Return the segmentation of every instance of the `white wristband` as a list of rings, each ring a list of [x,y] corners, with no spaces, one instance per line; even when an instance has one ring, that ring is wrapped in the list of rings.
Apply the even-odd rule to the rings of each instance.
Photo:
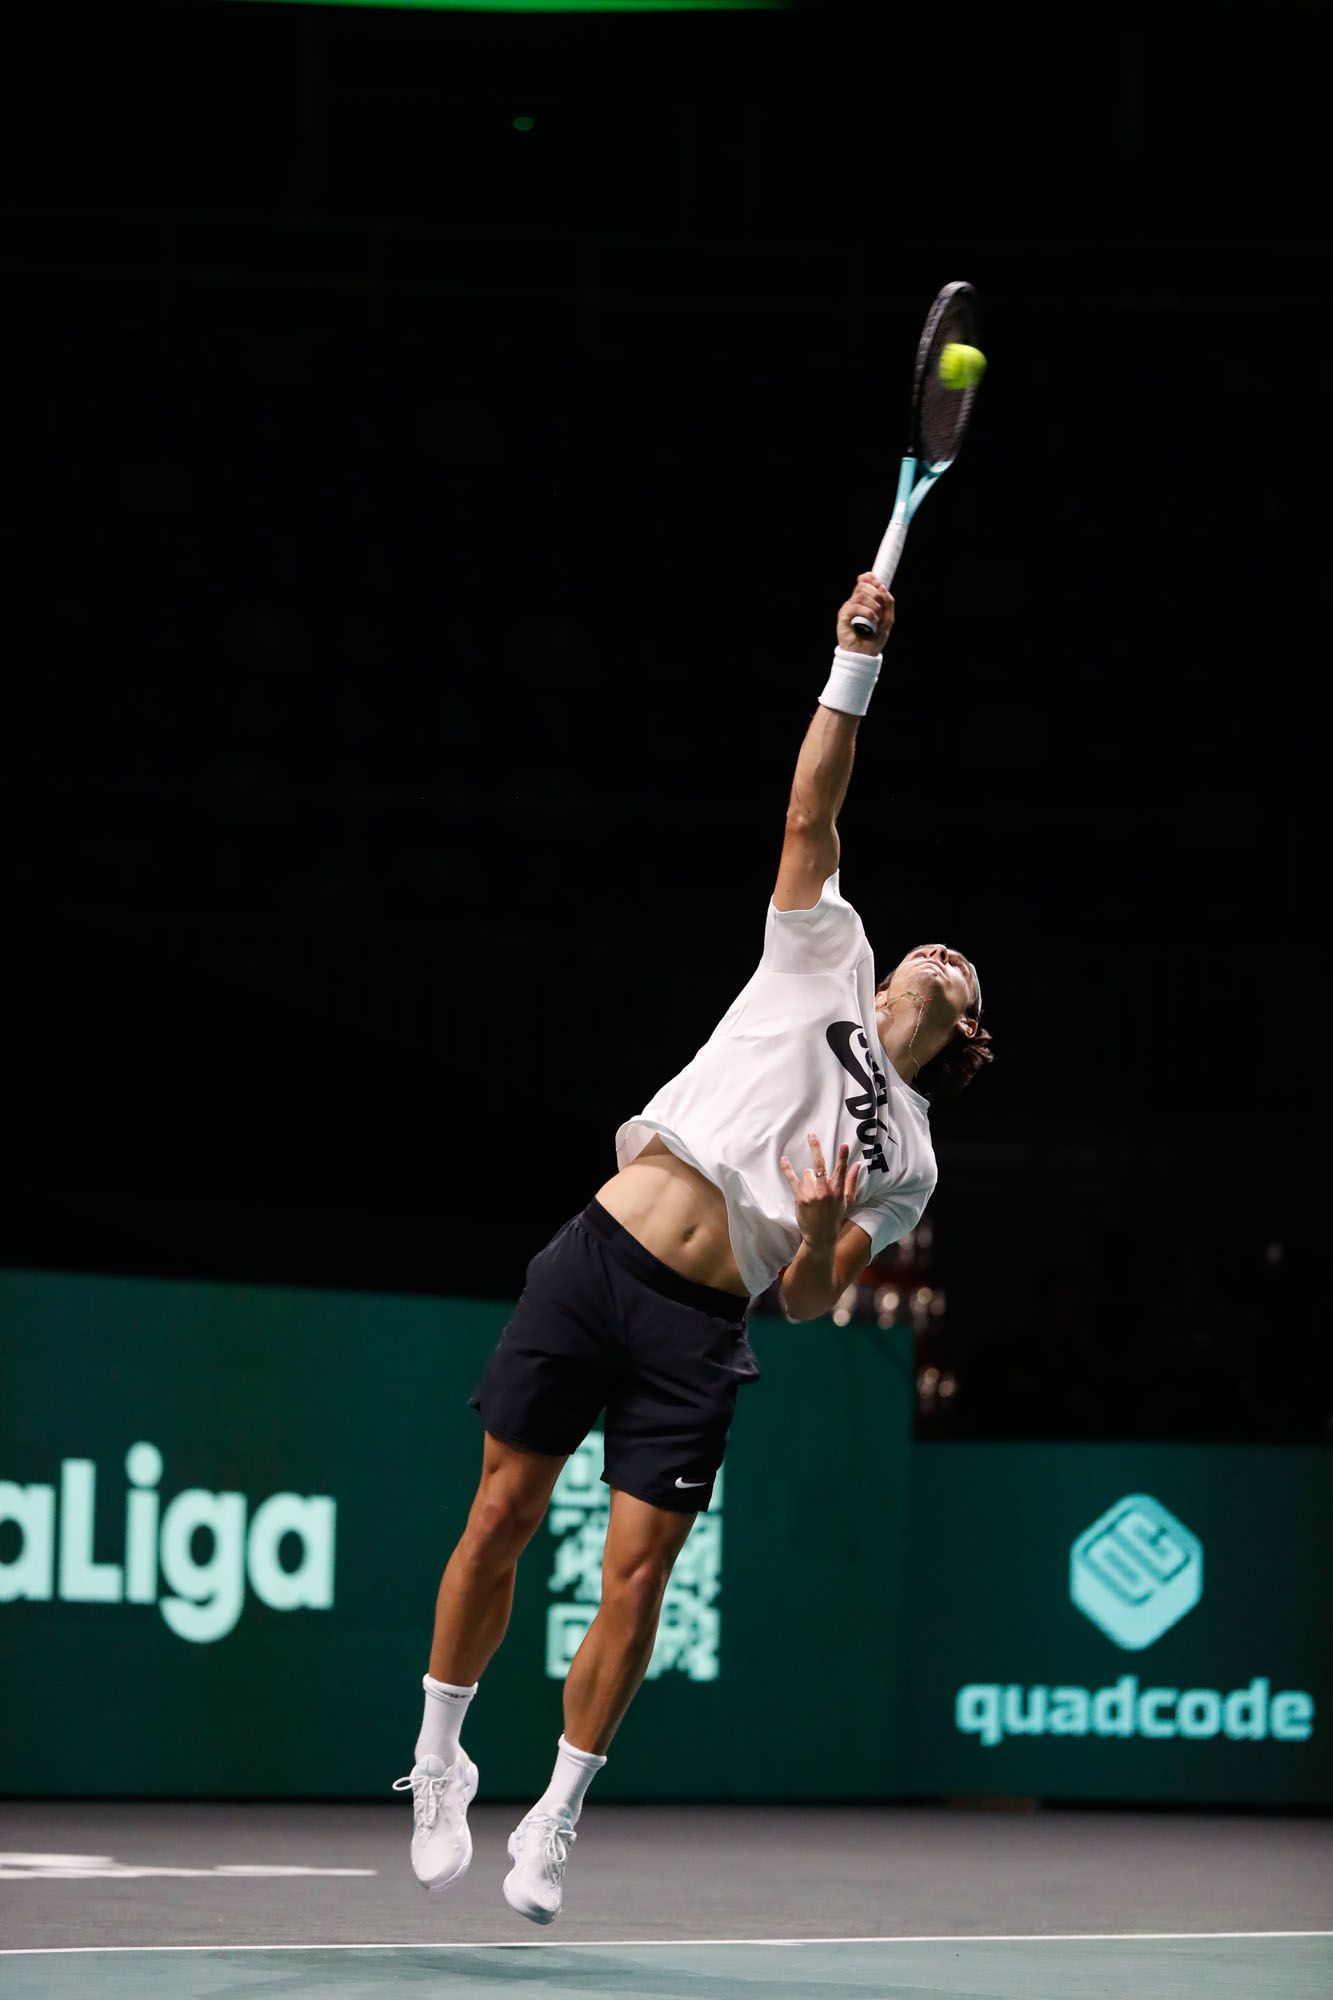
[[[882,652],[871,655],[850,651],[839,646],[835,649],[829,678],[819,698],[821,705],[840,712],[862,716],[866,713],[882,664]]]

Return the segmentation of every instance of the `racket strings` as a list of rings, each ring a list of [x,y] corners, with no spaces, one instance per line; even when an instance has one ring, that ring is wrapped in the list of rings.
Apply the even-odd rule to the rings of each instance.
[[[925,464],[937,466],[950,463],[957,454],[976,397],[976,387],[949,388],[939,379],[940,352],[950,343],[976,345],[976,323],[971,288],[960,288],[947,302],[933,325],[929,327],[918,358],[917,455]]]

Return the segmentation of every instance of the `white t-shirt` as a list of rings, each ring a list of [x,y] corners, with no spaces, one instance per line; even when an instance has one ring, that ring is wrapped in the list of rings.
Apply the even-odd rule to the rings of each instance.
[[[799,1248],[794,1196],[778,1162],[785,1153],[799,1177],[811,1162],[807,1133],[817,1134],[831,1171],[843,1142],[861,1166],[849,1217],[867,1232],[875,1255],[916,1226],[937,1180],[925,1097],[902,1082],[877,1040],[874,961],[860,918],[840,894],[835,872],[813,908],[779,911],[770,901],[761,964],[706,1043],[685,1068],[616,1133],[618,1162],[626,1167],[655,1135],[717,1186],[726,1198],[731,1245],[739,1271],[752,1296],[764,1291]]]

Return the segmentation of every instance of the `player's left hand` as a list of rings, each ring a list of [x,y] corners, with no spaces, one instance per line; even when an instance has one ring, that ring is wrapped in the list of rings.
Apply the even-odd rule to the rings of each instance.
[[[809,1133],[808,1140],[811,1148],[812,1164],[799,1180],[786,1156],[781,1156],[780,1164],[795,1196],[797,1222],[803,1240],[813,1253],[826,1256],[831,1254],[849,1209],[860,1168],[860,1162],[848,1167],[849,1147],[845,1144],[840,1147],[837,1163],[831,1173],[827,1172],[821,1145],[816,1133]]]

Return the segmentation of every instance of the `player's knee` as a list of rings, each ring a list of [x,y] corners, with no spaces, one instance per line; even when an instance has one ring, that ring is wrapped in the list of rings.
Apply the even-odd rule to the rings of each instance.
[[[609,1602],[621,1620],[631,1625],[638,1634],[645,1634],[656,1629],[670,1564],[656,1557],[648,1557],[638,1562],[617,1566],[603,1576],[603,1603]]]
[[[489,1482],[474,1502],[461,1546],[465,1559],[480,1567],[511,1562],[517,1558],[538,1527],[545,1511],[545,1495],[540,1500],[514,1489]]]

